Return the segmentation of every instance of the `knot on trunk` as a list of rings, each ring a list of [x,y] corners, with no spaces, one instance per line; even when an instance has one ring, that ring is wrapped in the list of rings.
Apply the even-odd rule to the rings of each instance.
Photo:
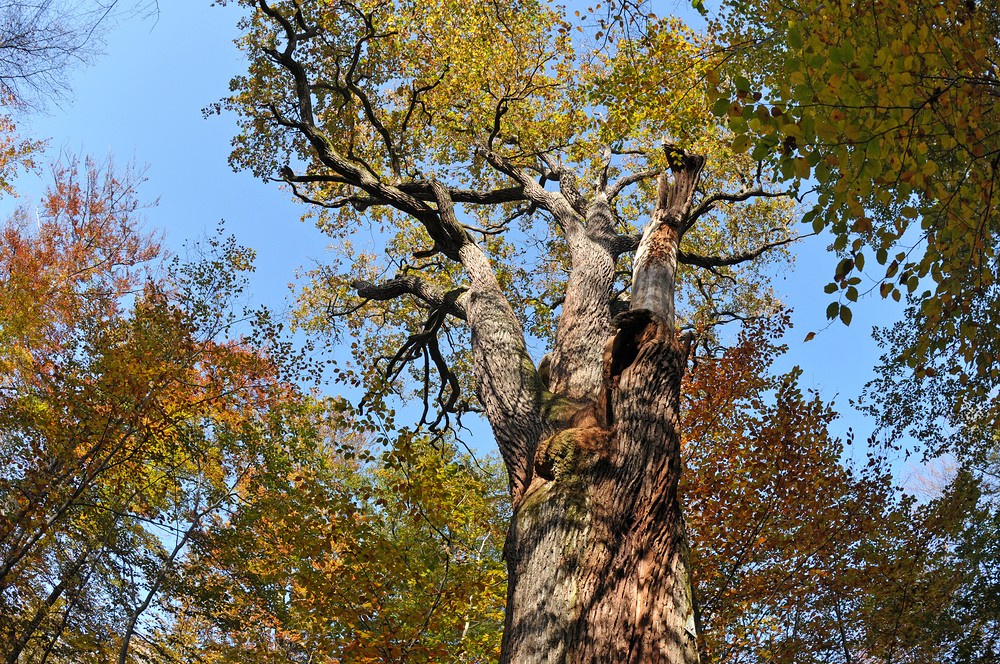
[[[557,432],[540,441],[534,456],[534,475],[548,481],[557,479],[577,469],[584,456],[588,459],[595,459],[604,455],[612,434],[600,417],[600,412],[594,403],[574,400],[546,393],[548,398],[543,400],[543,411],[550,429]]]
[[[556,481],[574,474],[582,467],[588,465],[603,455],[612,432],[596,426],[585,426],[566,429],[543,440],[537,448],[534,459],[534,469],[537,476],[545,480]]]

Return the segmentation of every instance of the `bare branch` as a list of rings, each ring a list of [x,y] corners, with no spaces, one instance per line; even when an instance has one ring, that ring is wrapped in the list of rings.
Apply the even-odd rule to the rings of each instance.
[[[368,196],[358,195],[352,195],[340,197],[332,200],[319,200],[310,196],[296,186],[296,180],[286,176],[287,174],[283,172],[281,178],[271,178],[272,181],[281,182],[289,184],[294,196],[306,203],[329,209],[338,209],[350,205],[357,210],[362,211],[368,207],[376,203],[376,201]]]
[[[755,259],[767,251],[796,241],[800,239],[816,235],[816,232],[786,238],[762,245],[754,249],[723,257],[713,256],[703,256],[682,250],[678,252],[678,262],[685,264],[706,268],[711,268],[735,265]],[[629,235],[620,235],[615,239],[614,252],[618,255],[632,252],[637,249],[642,237],[641,232]]]
[[[421,331],[410,335],[393,356],[380,358],[387,362],[383,374],[388,383],[393,383],[411,362],[423,358],[422,395],[423,409],[418,426],[428,424],[431,431],[438,431],[442,423],[446,428],[449,424],[449,413],[454,413],[461,393],[460,384],[457,377],[448,366],[439,346],[438,336],[443,327],[446,313],[440,309],[431,309]],[[440,380],[439,388],[434,400],[437,404],[437,415],[433,421],[427,419],[431,408],[430,390],[431,376],[430,365],[432,360]],[[361,401],[361,408],[369,397],[373,396],[371,392]]]
[[[522,187],[516,186],[492,190],[465,189],[449,187],[445,188],[451,200],[457,203],[465,203],[489,205],[522,201],[526,200]],[[285,167],[280,173],[280,181],[292,183],[312,183],[353,184],[346,179],[336,174],[311,174],[295,175]],[[396,185],[396,188],[418,200],[426,202],[436,201],[431,183],[427,181],[413,181]],[[357,200],[369,206],[386,205],[391,203],[370,197],[364,198],[357,196]]]
[[[658,172],[654,170],[645,170],[622,177],[609,187],[607,191],[608,200],[613,200],[620,194],[622,190],[631,185],[646,179],[657,176]]]
[[[416,276],[404,275],[398,275],[392,279],[378,284],[369,281],[361,280],[354,281],[351,285],[360,297],[368,300],[385,301],[395,299],[405,295],[412,295],[433,307],[462,320],[466,320],[466,313],[460,297],[465,293],[465,289],[457,289],[449,291],[445,291]]]
[[[703,256],[682,251],[678,252],[678,261],[685,264],[706,268],[711,268],[735,265],[755,259],[767,251],[796,241],[803,238],[813,236],[816,232],[803,235],[785,238],[774,242],[767,243],[751,250],[725,257]]]
[[[732,203],[745,201],[755,197],[772,198],[795,197],[795,192],[791,191],[770,192],[761,188],[753,188],[734,193],[717,193],[703,200],[691,213],[685,223],[685,230],[693,226],[697,219],[711,211],[720,202]]]
[[[4,105],[40,110],[45,108],[46,102],[63,100],[69,91],[68,74],[74,66],[88,63],[100,53],[102,32],[109,21],[134,16],[155,15],[158,10],[155,1],[139,0],[124,2],[117,0],[91,0],[69,3],[50,0],[10,0],[0,4],[0,89]]]

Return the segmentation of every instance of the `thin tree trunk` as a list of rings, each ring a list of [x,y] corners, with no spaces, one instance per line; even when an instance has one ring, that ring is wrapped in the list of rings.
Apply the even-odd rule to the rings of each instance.
[[[78,505],[77,501],[83,493],[92,487],[97,478],[109,468],[112,460],[132,439],[134,429],[131,425],[114,448],[91,470],[86,470],[70,494],[45,521],[24,534],[31,533],[26,542],[22,544],[20,535],[12,546],[10,555],[0,563],[0,588],[6,588],[8,576],[21,561],[49,531],[51,527],[61,520],[71,509]],[[142,446],[151,440],[154,432],[146,431],[137,445]],[[106,441],[102,440],[94,448],[103,450]]]
[[[63,634],[71,616],[76,603],[80,596],[80,590],[86,587],[95,569],[95,565],[92,564],[85,575],[80,581],[78,585],[78,590],[66,604],[64,608],[63,615],[58,626],[38,663],[39,664],[45,664]]]
[[[202,514],[185,532],[166,559],[149,589],[143,602],[133,610],[123,636],[118,660],[119,664],[126,664],[131,640],[140,617],[148,608],[153,598],[162,584],[170,567],[173,563],[176,557],[185,546],[193,533],[200,525]]]
[[[164,561],[148,591],[143,602],[132,611],[129,622],[123,635],[118,660],[119,664],[126,663],[131,640],[135,632],[135,628],[141,615],[147,610],[156,594],[159,590],[176,558],[194,534],[201,526],[202,520],[209,514],[217,509],[232,496],[250,468],[244,468],[236,477],[225,493],[222,494],[201,511],[193,515],[193,519],[181,538]]]
[[[60,580],[58,584],[53,587],[42,603],[36,610],[34,616],[13,645],[13,649],[8,654],[6,660],[7,664],[15,664],[26,646],[53,606],[63,594],[71,582],[77,575],[93,550],[83,550]]]
[[[831,596],[833,594],[835,615],[837,621],[838,631],[844,656],[845,664],[853,664],[853,658],[851,654],[848,640],[846,632],[844,619],[840,607],[840,598],[830,588]]]

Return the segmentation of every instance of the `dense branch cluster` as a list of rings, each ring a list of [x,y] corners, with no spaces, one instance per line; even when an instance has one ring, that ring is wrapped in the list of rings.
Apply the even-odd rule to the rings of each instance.
[[[442,93],[457,65],[446,59],[437,70],[411,82],[382,78],[371,61],[383,41],[387,51],[404,48],[380,4],[339,4],[322,15],[307,3],[258,1],[251,25],[272,35],[261,48],[261,78],[250,88],[257,96],[252,122],[291,150],[288,161],[264,176],[286,183],[299,199],[337,215],[378,214],[382,218],[417,221],[430,245],[408,248],[414,258],[432,260],[439,255],[462,266],[463,274],[450,269],[425,274],[409,265],[388,280],[355,277],[347,281],[361,300],[386,302],[407,296],[426,310],[421,325],[382,367],[392,380],[408,362],[422,359],[426,368],[433,364],[440,379],[435,406],[445,412],[469,403],[458,398],[458,383],[435,339],[447,326],[445,315],[469,324],[474,339],[486,339],[476,328],[486,325],[476,304],[486,298],[496,306],[487,317],[502,328],[499,337],[512,340],[501,359],[491,351],[483,366],[508,367],[508,378],[527,386],[536,381],[521,327],[512,312],[523,303],[509,301],[490,257],[496,242],[516,242],[514,225],[542,212],[564,244],[568,297],[557,296],[566,321],[580,312],[568,313],[575,305],[598,306],[587,314],[597,328],[566,333],[554,342],[550,388],[576,398],[593,398],[600,373],[600,346],[592,338],[610,335],[612,313],[628,309],[628,285],[613,290],[607,281],[625,275],[616,265],[629,264],[642,239],[618,208],[635,185],[646,186],[660,171],[654,168],[623,169],[622,155],[666,164],[665,156],[684,153],[682,147],[669,144],[655,150],[600,149],[593,167],[573,163],[561,140],[547,148],[533,149],[518,138],[521,119],[513,117],[531,96],[555,86],[537,64],[547,60],[543,52],[525,54],[529,69],[517,92],[488,91],[484,114],[471,117],[462,132],[472,154],[466,174],[476,173],[470,184],[450,183],[429,162],[430,152],[414,147],[442,112],[434,95]],[[693,208],[685,211],[681,236],[720,208],[756,198],[789,199],[793,191],[775,191],[763,185],[759,171],[736,192],[690,193],[696,200]],[[724,255],[707,255],[684,249],[676,257],[682,264],[711,271],[711,279],[732,279],[718,269],[743,264],[797,239],[788,230],[778,229],[776,238]],[[418,46],[434,50],[433,37],[417,37]],[[487,221],[482,224],[459,221],[468,212]],[[599,276],[589,266],[600,255]],[[733,307],[716,309],[722,321]],[[592,290],[585,297],[574,293],[580,287]],[[321,53],[326,57],[324,68],[315,66]]]
[[[114,14],[130,13],[155,14],[158,10],[156,0],[136,0],[132,3],[115,0],[95,0],[91,2],[69,3],[59,0],[4,0],[0,5],[0,91],[5,105],[43,107],[47,101],[57,100],[68,93],[67,74],[74,66],[90,61],[100,49],[102,33],[108,20]]]

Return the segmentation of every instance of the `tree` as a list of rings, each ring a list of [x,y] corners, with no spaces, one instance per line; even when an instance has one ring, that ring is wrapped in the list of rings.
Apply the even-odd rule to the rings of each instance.
[[[873,410],[882,414],[890,434],[907,430],[934,454],[944,450],[980,456],[1000,417],[996,395],[1000,377],[994,359],[997,355],[998,289],[997,237],[1000,226],[997,190],[998,49],[995,37],[1000,20],[997,3],[953,0],[851,4],[817,1],[753,3],[725,0],[712,25],[727,58],[712,74],[717,115],[727,118],[735,146],[771,163],[786,177],[816,184],[814,207],[806,214],[816,230],[830,230],[841,259],[827,292],[837,296],[827,313],[850,321],[850,304],[867,291],[908,304],[903,323],[880,337],[886,349],[884,376],[871,390]]]
[[[272,405],[296,396],[289,377],[301,366],[262,313],[246,324],[246,335],[236,336],[234,326],[246,316],[229,308],[244,286],[238,272],[249,268],[252,255],[231,241],[208,240],[198,261],[161,263],[159,242],[143,231],[135,172],[73,161],[54,168],[52,186],[36,210],[21,210],[3,225],[0,240],[0,276],[5,296],[0,305],[0,461],[0,648],[7,663],[58,661],[135,661],[136,641],[143,642],[144,616],[192,538],[200,532],[211,515],[236,500],[245,478],[269,446],[278,445],[266,425]]]
[[[289,421],[288,446],[268,458],[249,483],[241,503],[199,537],[167,595],[178,619],[164,640],[189,656],[195,653],[211,661],[269,662],[494,662],[499,651],[505,585],[501,555],[507,496],[499,467],[489,462],[482,468],[448,444],[434,444],[403,431],[383,448],[372,432],[352,431],[358,421],[340,400],[302,405]]]
[[[704,72],[699,37],[677,22],[660,23],[618,44],[617,28],[592,34],[598,48],[576,56],[562,10],[530,0],[483,6],[449,2],[273,2],[248,0],[242,45],[250,59],[249,73],[232,81],[233,95],[220,105],[239,112],[242,132],[235,140],[232,164],[287,184],[296,196],[318,207],[320,226],[345,243],[367,223],[379,228],[380,255],[346,246],[348,274],[322,269],[305,297],[326,312],[349,314],[348,325],[362,331],[383,330],[378,342],[357,344],[361,370],[349,380],[368,379],[375,409],[411,361],[419,379],[440,381],[416,388],[433,413],[421,419],[433,430],[473,410],[485,414],[508,472],[513,514],[504,550],[508,568],[508,591],[501,661],[693,662],[698,660],[687,541],[679,496],[681,382],[694,339],[710,346],[718,321],[772,314],[776,306],[754,259],[793,240],[788,193],[766,187],[769,169],[729,150],[730,139],[709,114],[709,101],[694,84]],[[676,82],[677,95],[666,106],[647,88],[631,85],[637,69]],[[526,326],[552,349],[538,365],[531,357]],[[398,351],[380,352],[397,340]]]
[[[829,434],[828,426],[838,414],[815,394],[803,394],[798,385],[799,370],[776,375],[771,364],[785,349],[774,344],[784,328],[780,319],[749,325],[734,345],[716,359],[702,359],[685,380],[685,456],[688,469],[681,482],[693,541],[692,561],[703,631],[701,659],[713,662],[975,662],[996,659],[998,636],[994,586],[997,578],[995,504],[981,497],[980,482],[964,468],[924,505],[892,488],[888,450],[848,439],[847,444],[867,453],[867,463],[842,465],[846,445]]]
[[[872,594],[862,579],[873,567],[863,553],[871,539],[887,538],[888,522],[901,513],[882,455],[873,451],[869,465],[858,470],[841,465],[845,444],[830,435],[829,426],[839,415],[816,394],[804,394],[799,386],[799,368],[777,375],[771,365],[786,349],[776,345],[788,322],[779,318],[747,326],[735,344],[718,358],[702,360],[686,379],[684,421],[686,473],[681,483],[693,540],[693,564],[704,636],[701,646],[703,662],[809,662],[840,661],[847,646],[842,640],[841,617],[852,603],[850,628],[867,634],[872,618],[855,607]]]
[[[97,0],[85,3],[66,3],[55,0],[3,0],[0,4],[0,106],[13,110],[11,114],[0,114],[0,194],[14,194],[11,182],[20,169],[35,167],[35,158],[44,146],[45,141],[25,139],[18,136],[14,120],[18,111],[44,109],[47,103],[64,99],[70,93],[67,78],[74,65],[86,64],[99,52],[102,32],[109,20],[131,14],[156,13],[157,0],[138,0],[124,12],[118,0]]]
[[[98,0],[68,3],[57,0],[4,0],[0,5],[0,98],[5,106],[41,108],[48,102],[61,99],[69,93],[67,76],[74,66],[87,63],[100,51],[102,31],[108,20],[121,11],[119,0]],[[156,12],[156,0],[140,0],[129,7],[128,12]]]
[[[42,142],[21,138],[18,134],[15,124],[9,116],[0,115],[0,194],[13,194],[12,181],[19,171],[25,168],[32,168],[35,164],[35,158],[42,146]]]

